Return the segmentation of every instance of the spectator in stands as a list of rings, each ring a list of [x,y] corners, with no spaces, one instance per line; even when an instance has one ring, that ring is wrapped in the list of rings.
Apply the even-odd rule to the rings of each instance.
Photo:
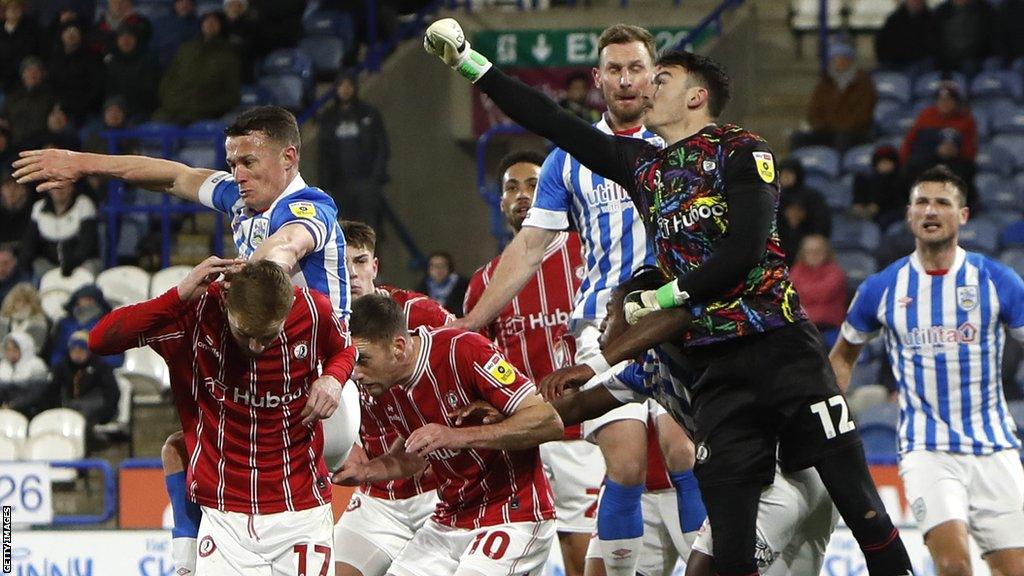
[[[856,175],[854,180],[853,201],[849,213],[855,217],[874,220],[882,230],[887,229],[892,223],[903,219],[909,199],[909,184],[905,177],[901,168],[899,153],[896,147],[885,145],[875,149],[872,158],[872,169],[870,173]]]
[[[27,186],[20,184],[11,176],[10,172],[5,171],[0,183],[0,243],[20,243],[23,238],[29,224],[32,210],[32,204]]]
[[[102,96],[102,85],[101,79],[102,64],[97,55],[84,46],[82,24],[76,19],[63,24],[60,29],[59,43],[53,50],[49,59],[49,78],[50,84],[63,110],[72,117],[77,124],[82,125],[89,115],[98,111]]]
[[[877,96],[872,78],[867,72],[855,66],[855,54],[850,44],[838,43],[830,47],[830,65],[827,73],[820,78],[812,93],[808,117],[811,131],[795,133],[793,137],[793,148],[814,144],[831,146],[843,150],[869,140]]]
[[[123,97],[113,96],[106,99],[103,104],[101,117],[95,121],[83,131],[84,137],[83,150],[89,152],[110,153],[107,139],[100,134],[104,131],[130,128],[131,124],[128,121],[127,105]],[[120,150],[126,153],[131,151],[131,146],[123,145]]]
[[[255,46],[257,42],[257,25],[255,16],[249,9],[248,0],[224,0],[223,6],[226,18],[225,27],[225,36],[238,53],[242,61],[243,81],[248,83],[254,79],[254,62]]]
[[[160,83],[160,106],[154,117],[158,120],[186,124],[200,120],[219,118],[236,107],[240,99],[241,83],[241,62],[235,50],[223,36],[224,15],[215,10],[204,15],[201,21],[202,37],[183,44]]]
[[[49,331],[49,322],[42,308],[39,292],[28,282],[23,282],[15,285],[0,302],[0,338],[12,332],[23,332],[31,336],[38,352],[45,349],[46,341]]]
[[[12,243],[2,243],[0,246],[0,300],[3,300],[14,287],[20,283],[25,282],[31,282],[31,277],[25,268],[20,265],[19,261],[18,246]]]
[[[881,67],[906,72],[912,74],[934,67],[938,35],[933,14],[924,0],[904,0],[886,19],[884,24],[875,37],[875,49],[877,59]]]
[[[801,242],[807,235],[818,234],[827,237],[831,234],[831,217],[827,203],[821,193],[805,185],[805,174],[803,166],[796,159],[788,159],[778,164],[780,188],[781,188],[778,228],[781,242],[786,255],[787,263],[792,264],[794,260]]]
[[[25,0],[7,0],[1,4],[3,19],[0,28],[0,91],[11,92],[18,87],[19,66],[26,57],[40,55],[42,46],[42,37],[37,24],[33,19],[25,14]]]
[[[977,152],[978,138],[975,120],[957,84],[948,80],[939,84],[935,104],[922,110],[904,139],[900,152],[901,160],[906,168],[908,180],[914,180],[918,174],[938,163],[945,164],[967,182],[973,182],[974,160]],[[973,190],[968,195],[968,205],[974,207]]]
[[[1024,0],[1005,0],[996,8],[996,33],[994,54],[1002,59],[1003,66],[1008,66],[1015,60],[1024,56]]]
[[[800,296],[800,301],[808,317],[822,333],[838,330],[844,320],[847,301],[847,285],[845,273],[836,261],[834,252],[826,237],[816,234],[805,236],[801,242],[794,265],[790,268],[790,277]]]
[[[457,273],[451,256],[448,252],[439,251],[431,254],[428,259],[427,273],[416,289],[416,291],[426,294],[445,308],[460,317],[463,315],[463,304],[468,283],[468,279]]]
[[[142,51],[148,50],[152,32],[152,24],[143,16],[136,12],[132,0],[107,0],[107,7],[95,26],[92,41],[89,46],[96,52],[104,56],[118,52],[115,46],[119,43],[118,36],[123,28],[127,26],[132,27],[135,31],[137,43]]]
[[[561,106],[569,110],[585,121],[592,124],[598,122],[601,116],[599,112],[592,107],[588,101],[592,83],[590,76],[586,71],[570,74],[566,81],[565,97],[560,102]]]
[[[44,361],[37,356],[33,340],[29,335],[22,332],[12,332],[2,340],[3,356],[0,362],[0,402],[30,418],[45,410],[56,406],[57,398],[49,393],[50,372]]]
[[[167,68],[183,44],[198,37],[200,33],[200,20],[197,14],[194,0],[174,0],[172,13],[156,20],[151,45],[152,52],[156,55],[158,62],[162,69]]]
[[[66,316],[59,321],[55,327],[49,360],[50,366],[56,366],[65,360],[67,356],[69,344],[72,334],[79,331],[89,331],[94,327],[101,317],[110,311],[111,307],[98,287],[93,284],[88,284],[80,288],[73,293],[65,306]],[[123,362],[123,355],[103,356],[104,361],[111,367],[119,367]]]
[[[12,139],[14,148],[22,148],[31,138],[46,130],[47,115],[57,100],[45,81],[45,70],[40,58],[32,56],[23,60],[20,66],[22,85],[18,90],[8,95],[4,102],[1,116],[10,122]]]
[[[107,96],[119,96],[123,97],[131,114],[141,117],[148,117],[154,109],[159,78],[159,71],[154,57],[139,41],[137,28],[133,25],[124,25],[119,28],[116,38],[116,49],[105,58],[105,89]]]
[[[88,430],[97,424],[107,423],[116,416],[120,392],[117,382],[111,367],[99,357],[92,354],[88,347],[88,331],[81,330],[75,332],[70,336],[66,358],[53,369],[52,388],[59,394],[60,406],[78,411],[85,417]]]
[[[30,264],[36,277],[40,277],[48,270],[59,267],[63,275],[68,276],[78,267],[82,266],[94,274],[100,269],[97,212],[95,206],[88,196],[78,193],[72,185],[49,191],[46,197],[35,202],[22,246],[23,261]]]
[[[84,23],[92,21],[96,11],[96,0],[32,0],[29,11],[33,15],[40,26],[47,29],[52,37],[56,37],[61,25],[71,20],[77,20]]]
[[[335,198],[340,213],[347,219],[363,221],[379,230],[381,225],[381,203],[382,187],[388,181],[387,166],[389,147],[387,132],[377,109],[359,98],[356,76],[350,72],[341,72],[333,101],[322,113],[319,120],[320,186]]]
[[[980,70],[982,61],[992,53],[992,42],[996,26],[993,9],[986,0],[946,0],[935,9],[938,42],[937,51],[937,60],[941,69],[950,71],[955,70],[972,75]]]
[[[74,150],[80,150],[81,142],[78,134],[70,120],[60,104],[56,102],[47,117],[46,130],[32,138],[29,146],[34,149],[49,148],[56,148]]]

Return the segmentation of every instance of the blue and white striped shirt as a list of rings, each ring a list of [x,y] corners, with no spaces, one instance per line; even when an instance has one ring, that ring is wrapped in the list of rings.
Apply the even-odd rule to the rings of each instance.
[[[696,379],[668,355],[656,348],[645,352],[642,360],[629,362],[625,367],[618,371],[609,371],[600,383],[618,400],[624,404],[632,402],[643,402],[649,398],[653,399],[672,415],[674,419],[690,431],[694,430],[690,388]]]
[[[1019,449],[1014,423],[1008,411],[1001,384],[1001,360],[1005,325],[1011,337],[1024,341],[1024,283],[1013,270],[982,255],[958,249],[952,267],[943,275],[928,275],[915,252],[865,280],[855,296],[842,329],[842,336],[852,344],[863,344],[881,331],[900,392],[899,436],[901,453],[920,450],[982,455],[1006,449]]]
[[[338,318],[347,319],[350,313],[350,297],[348,273],[345,267],[345,240],[337,221],[337,208],[332,198],[318,188],[309,187],[298,174],[264,212],[254,212],[245,206],[235,179],[228,172],[215,172],[199,188],[199,199],[203,205],[227,214],[231,217],[231,227],[234,241],[241,257],[248,259],[264,241],[283,226],[291,224],[303,225],[314,238],[314,250],[301,259],[292,275],[294,285],[318,291],[329,297]]]
[[[605,317],[605,307],[612,289],[630,278],[634,271],[645,265],[655,266],[653,246],[648,238],[640,215],[624,189],[618,184],[596,174],[561,149],[555,149],[548,156],[543,166],[533,204],[523,225],[552,230],[576,229],[582,239],[585,273],[575,299],[571,319],[599,319]],[[663,141],[653,133],[642,128],[636,135],[659,147],[664,147]],[[606,134],[614,133],[603,117],[595,126]]]

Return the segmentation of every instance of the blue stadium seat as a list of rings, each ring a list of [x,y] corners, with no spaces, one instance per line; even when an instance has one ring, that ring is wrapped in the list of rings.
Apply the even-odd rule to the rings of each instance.
[[[1012,401],[1008,401],[1008,409],[1016,424],[1019,435],[1021,431],[1024,431],[1024,400],[1016,400]]]
[[[980,200],[981,208],[986,211],[995,210],[1019,210],[1021,207],[1014,183],[1001,174],[989,172],[979,172],[975,177],[975,186]]]
[[[910,77],[899,72],[889,71],[882,71],[871,74],[874,80],[876,92],[879,100],[894,100],[906,104],[910,102],[912,98],[912,83]]]
[[[899,414],[899,404],[892,402],[886,402],[886,403],[875,405],[863,411],[857,418],[857,422],[858,428],[873,426],[888,427],[894,431],[898,428]]]
[[[975,164],[978,171],[997,173],[1006,176],[1011,175],[1015,170],[1016,161],[1014,155],[999,142],[999,138],[1008,138],[1006,144],[1011,145],[1019,144],[1019,136],[995,136],[991,142],[980,145],[975,160]]]
[[[173,13],[173,3],[165,0],[137,0],[134,4],[135,11],[142,16],[151,21],[157,20],[164,17],[169,16]]]
[[[304,51],[296,49],[280,49],[268,54],[263,61],[261,68],[261,76],[293,77],[301,79],[304,89],[312,89],[313,77],[313,64],[309,56]]]
[[[305,99],[304,97],[305,89],[303,81],[298,76],[290,75],[284,76],[266,76],[259,78],[258,83],[272,95],[273,100],[276,104],[294,111],[300,109],[304,105]]]
[[[1020,221],[1004,226],[1000,233],[1000,237],[999,241],[1004,250],[1003,254],[1008,254],[1007,249],[1012,248],[1024,249],[1024,225],[1024,221]],[[1022,250],[1022,255],[1024,255],[1024,250]]]
[[[843,157],[842,162],[842,169],[844,173],[853,174],[869,174],[872,170],[872,159],[876,146],[873,144],[864,144],[852,148],[847,151]]]
[[[876,260],[873,255],[861,250],[836,250],[835,254],[837,263],[841,266],[846,274],[848,286],[851,292],[857,288],[863,280],[877,271],[877,265]]]
[[[249,84],[241,86],[240,102],[239,107],[244,109],[256,106],[272,104],[274,103],[272,94],[260,85]]]
[[[927,99],[934,103],[936,91],[940,82],[947,81],[951,81],[956,83],[960,89],[961,94],[967,95],[967,83],[966,78],[963,74],[956,72],[950,74],[944,79],[944,73],[937,71],[930,71],[922,74],[914,81],[913,90],[914,98],[920,100]]]
[[[880,243],[881,233],[877,225],[872,221],[847,217],[842,215],[834,215],[832,223],[832,230],[830,240],[833,247],[837,250],[848,250],[852,249],[872,252],[877,249]]]
[[[850,376],[849,391],[866,385],[878,384],[878,375],[881,368],[881,362],[877,359],[873,359],[865,362],[857,362],[854,366]]]
[[[998,253],[999,237],[998,225],[982,217],[978,217],[970,220],[960,228],[959,237],[959,243],[964,249],[994,256]]]
[[[1018,101],[1024,98],[1024,85],[1020,75],[1006,70],[982,71],[971,80],[969,92],[972,102],[984,99],[997,98],[1011,98]]]
[[[856,427],[862,441],[866,456],[870,459],[877,459],[888,460],[898,458],[898,437],[896,428],[879,425],[860,425]]]
[[[805,186],[821,193],[830,209],[834,211],[845,211],[852,204],[852,177],[839,179],[818,174],[809,174],[805,180]]]
[[[1024,133],[1015,133],[1013,134],[998,134],[992,137],[991,143],[999,146],[1006,150],[1013,159],[1013,168],[1015,172],[1024,169]]]
[[[812,174],[816,174],[832,178],[838,177],[840,170],[840,158],[838,153],[835,149],[825,146],[810,146],[797,149],[791,152],[791,157],[796,159],[801,163],[808,175]]]
[[[344,41],[340,38],[315,36],[303,38],[298,47],[309,55],[313,63],[314,70],[317,74],[321,74],[337,72],[340,68],[342,59],[345,53]]]
[[[354,46],[355,28],[352,16],[347,12],[331,10],[316,10],[303,18],[303,29],[305,37],[328,37],[341,39],[343,50],[351,50]]]
[[[219,165],[217,158],[217,149],[209,146],[192,146],[186,145],[180,149],[177,155],[178,161],[189,166],[198,168],[221,169],[224,167]]]
[[[901,107],[887,111],[884,116],[875,116],[875,129],[878,134],[884,136],[892,136],[902,138],[913,125],[919,113],[908,107]]]
[[[1024,109],[1014,104],[1004,100],[1000,100],[987,109],[990,120],[992,132],[995,134],[1019,134],[1024,133]]]
[[[1024,247],[1010,247],[1002,251],[999,256],[1000,261],[1016,271],[1024,279]]]
[[[988,111],[984,108],[978,108],[976,109],[972,109],[971,112],[975,120],[978,139],[979,142],[986,142],[992,134],[992,121]]]
[[[165,157],[174,153],[178,147],[177,139],[173,137],[169,138],[165,144],[164,134],[170,131],[177,131],[177,126],[171,123],[155,122],[146,122],[135,127],[134,129],[139,135],[137,138],[139,149],[142,154],[160,157]]]

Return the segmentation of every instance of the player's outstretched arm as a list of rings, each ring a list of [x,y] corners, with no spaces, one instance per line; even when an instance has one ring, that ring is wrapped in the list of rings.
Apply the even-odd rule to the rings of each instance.
[[[158,297],[136,304],[120,307],[105,315],[90,332],[89,347],[95,354],[106,355],[119,354],[128,349],[143,346],[147,335],[176,325],[186,317],[189,307],[187,303],[204,293],[211,282],[223,273],[227,273],[239,265],[239,261],[211,256],[197,266],[175,287]]]
[[[315,239],[305,226],[294,224],[290,224],[282,227],[264,241],[253,254],[251,260],[269,260],[278,264],[290,275],[297,265],[299,261],[315,249]]]
[[[632,188],[633,157],[646,143],[638,139],[618,138],[605,134],[561,107],[543,93],[506,75],[470,46],[459,23],[450,17],[434,22],[425,32],[424,47],[427,52],[438,57],[464,77],[474,83],[495,102],[502,111],[523,127],[552,141],[594,172],[617,182],[628,190]]]
[[[195,168],[169,160],[133,155],[108,155],[77,152],[55,149],[21,151],[18,160],[12,164],[16,171],[12,174],[21,184],[37,184],[36,191],[43,192],[58,188],[86,176],[99,176],[119,179],[150,190],[166,193],[193,202],[199,203],[198,191],[201,185],[215,171],[207,169]]]
[[[523,399],[514,413],[498,423],[486,425],[461,428],[453,428],[439,424],[429,424],[414,431],[406,441],[406,451],[423,457],[438,449],[471,449],[520,450],[531,448],[548,441],[557,440],[563,438],[564,428],[556,410],[538,395],[534,394]]]
[[[477,302],[467,309],[465,317],[452,323],[454,327],[476,331],[489,324],[508,304],[522,288],[536,273],[542,263],[546,249],[559,232],[525,225],[505,249],[490,281]]]
[[[616,408],[622,406],[623,402],[618,399],[604,386],[596,386],[585,390],[581,390],[574,394],[564,396],[556,400],[552,401],[552,405],[558,413],[566,427],[581,423],[584,421],[597,418]]]
[[[850,342],[844,337],[841,334],[837,339],[829,355],[829,359],[833,370],[835,372],[837,384],[841,391],[845,394],[849,386],[851,376],[854,365],[863,347],[863,344],[854,344]]]
[[[349,458],[332,477],[333,483],[348,486],[357,486],[364,483],[386,481],[410,477],[423,471],[428,465],[426,459],[406,451],[406,439],[398,438],[387,453],[368,461],[358,458]]]

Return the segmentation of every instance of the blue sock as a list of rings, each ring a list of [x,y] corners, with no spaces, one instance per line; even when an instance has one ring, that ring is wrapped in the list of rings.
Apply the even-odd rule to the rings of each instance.
[[[683,533],[693,532],[699,529],[706,518],[707,514],[695,476],[691,469],[684,472],[669,473],[669,477],[676,491],[678,509],[681,527]]]
[[[600,540],[618,540],[643,537],[644,529],[641,502],[641,498],[645,485],[625,486],[606,478],[598,512],[597,522],[598,536]]]
[[[186,480],[186,472],[184,471],[165,476],[166,487],[172,506],[174,523],[172,538],[197,538],[200,520],[202,515],[201,506],[187,499]]]

